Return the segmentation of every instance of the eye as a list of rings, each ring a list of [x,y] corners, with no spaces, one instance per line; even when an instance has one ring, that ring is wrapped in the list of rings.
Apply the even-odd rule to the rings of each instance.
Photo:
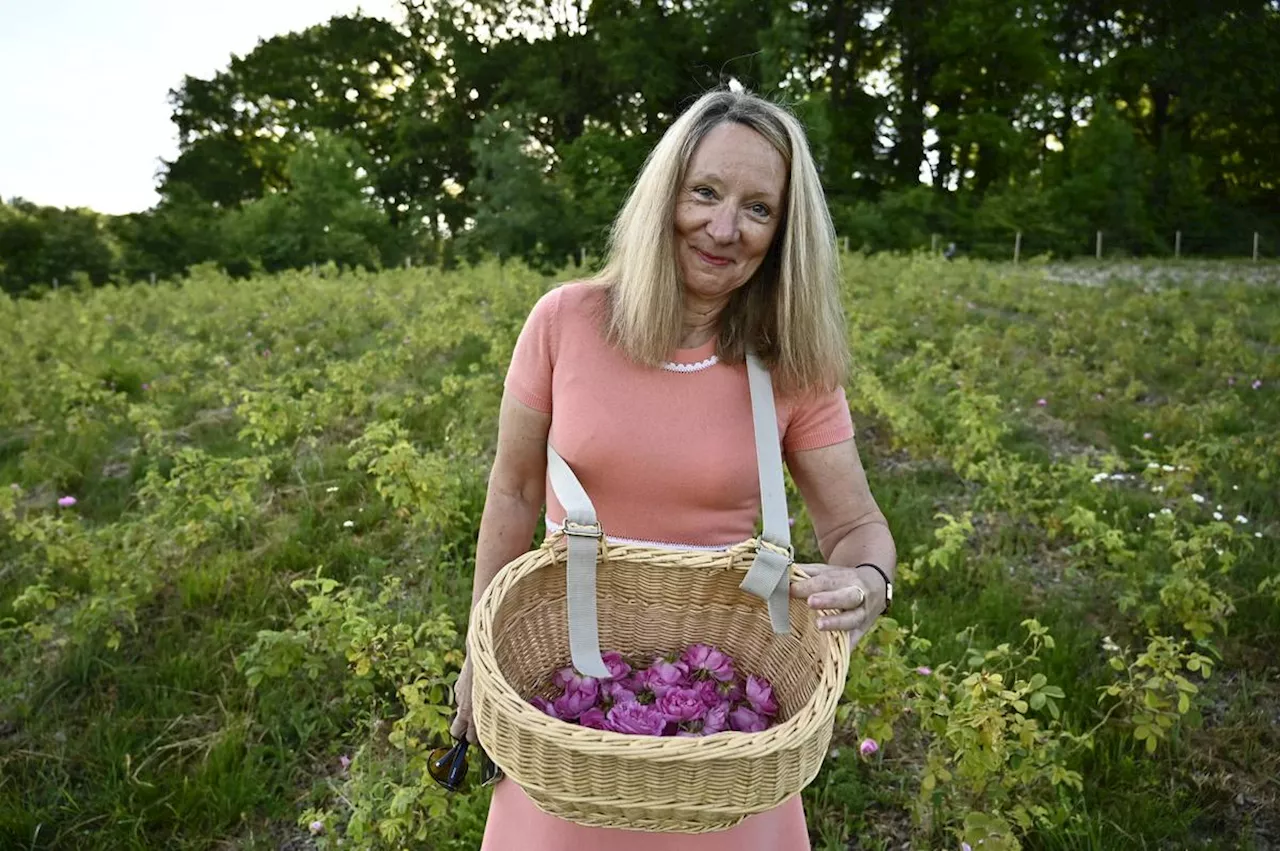
[[[771,211],[768,206],[762,203],[755,203],[750,208],[751,213],[761,219],[766,219],[770,217]]]
[[[692,191],[698,197],[706,199],[715,199],[715,192],[710,187],[704,186],[695,186]]]

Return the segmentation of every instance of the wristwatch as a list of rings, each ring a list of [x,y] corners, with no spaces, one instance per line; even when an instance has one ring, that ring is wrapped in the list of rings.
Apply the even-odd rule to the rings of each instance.
[[[884,611],[887,612],[891,609],[893,598],[893,585],[884,571],[877,565],[870,563],[864,563],[856,566],[854,570],[868,567],[876,571],[884,581],[885,585],[885,606]]]

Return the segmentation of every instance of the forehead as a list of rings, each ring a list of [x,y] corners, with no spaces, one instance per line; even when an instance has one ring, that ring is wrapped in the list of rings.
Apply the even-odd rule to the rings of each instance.
[[[733,122],[724,122],[711,129],[699,142],[692,153],[687,170],[689,177],[714,177],[744,191],[781,197],[786,185],[787,171],[783,157],[764,136],[747,126]]]

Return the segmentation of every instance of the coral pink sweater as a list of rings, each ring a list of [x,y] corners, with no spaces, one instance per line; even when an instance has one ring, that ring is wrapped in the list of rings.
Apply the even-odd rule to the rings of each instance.
[[[759,515],[759,486],[746,366],[721,364],[714,355],[714,340],[698,348],[676,350],[663,369],[638,365],[607,343],[602,332],[603,290],[578,282],[558,287],[539,299],[519,336],[506,381],[507,392],[529,407],[552,414],[549,441],[573,469],[592,501],[609,538],[671,546],[721,548],[754,536]],[[540,812],[513,782],[503,781],[496,787],[485,831],[484,851],[550,851],[607,848],[628,851],[772,851],[809,848],[803,810],[798,796],[771,811],[754,816],[726,832],[696,835],[656,834],[582,827]],[[854,437],[846,395],[839,389],[819,396],[788,398],[774,393],[784,458],[794,452],[831,445]],[[547,525],[553,529],[563,521],[564,511],[547,483]]]

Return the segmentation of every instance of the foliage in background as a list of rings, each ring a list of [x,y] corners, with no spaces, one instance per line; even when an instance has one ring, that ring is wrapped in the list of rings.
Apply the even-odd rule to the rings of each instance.
[[[483,826],[486,792],[445,797],[423,772],[428,753],[446,734],[505,365],[527,310],[555,280],[491,261],[465,271],[340,272],[332,265],[238,281],[203,267],[182,284],[53,292],[43,299],[0,299],[0,846],[213,848],[217,846],[474,849]],[[1212,283],[1178,280],[1186,266],[1130,268],[1123,279],[1081,287],[1052,279],[1068,269],[846,255],[849,344],[858,365],[847,386],[873,491],[888,515],[900,553],[900,606],[856,649],[830,757],[805,797],[814,847],[973,847],[1256,847],[1276,828],[1280,743],[1276,736],[1280,447],[1276,446],[1280,288],[1250,265],[1201,267]],[[818,560],[811,523],[793,492],[799,560]]]
[[[460,5],[404,0],[401,24],[355,14],[267,40],[208,79],[185,77],[170,94],[180,151],[163,167],[155,209],[112,219],[13,202],[0,216],[0,283],[9,293],[67,283],[80,271],[92,282],[174,277],[207,260],[236,273],[335,262],[342,266],[443,265],[487,251],[549,270],[583,249],[598,257],[613,215],[658,136],[697,94],[733,79],[791,106],[808,126],[837,225],[854,249],[908,251],[951,242],[970,257],[1009,257],[1017,230],[1023,232],[1023,256],[1091,254],[1100,229],[1106,254],[1169,256],[1180,230],[1186,256],[1249,256],[1256,231],[1267,257],[1280,250],[1279,67],[1280,9],[1273,0],[1237,0],[1216,4],[1135,0],[1085,3],[1062,0],[870,0],[804,3],[703,0],[671,5],[605,0],[591,3],[494,0]],[[361,153],[363,204],[319,210],[301,196],[351,195],[342,169],[299,171],[298,156],[324,159],[325,137],[338,137]],[[245,231],[248,225],[283,228],[283,245]],[[302,235],[327,226],[326,239]],[[228,250],[221,233],[239,237]]]

